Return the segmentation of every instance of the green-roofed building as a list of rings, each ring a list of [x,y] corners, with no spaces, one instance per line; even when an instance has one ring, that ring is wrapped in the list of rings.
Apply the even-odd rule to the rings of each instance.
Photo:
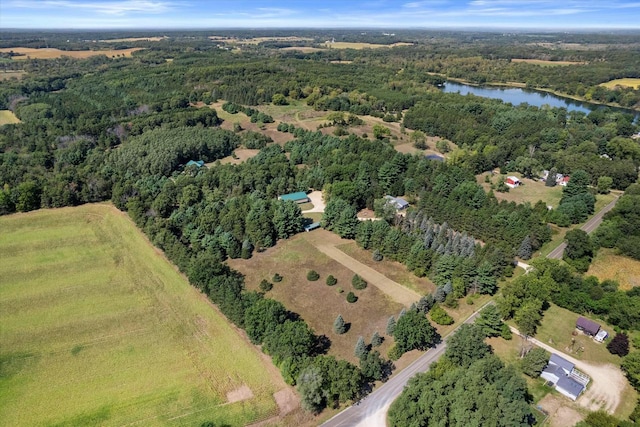
[[[305,192],[295,192],[297,193],[292,193],[279,196],[278,198],[279,200],[290,201],[300,204],[309,202],[310,200]]]
[[[206,163],[202,160],[193,161],[195,160],[189,160],[186,165],[186,167],[193,166],[195,166],[199,168],[204,166],[205,164]]]

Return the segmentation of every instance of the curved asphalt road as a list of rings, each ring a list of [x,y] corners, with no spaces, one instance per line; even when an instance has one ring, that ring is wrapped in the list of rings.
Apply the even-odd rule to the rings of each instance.
[[[427,371],[433,363],[439,359],[444,353],[446,348],[446,339],[457,330],[460,326],[443,338],[441,343],[428,351],[406,368],[394,375],[385,383],[358,403],[346,409],[326,422],[321,426],[332,427],[363,426],[363,427],[386,426],[386,416],[389,406],[402,392],[409,379],[418,373]],[[489,302],[472,314],[464,323],[473,323],[480,312]]]
[[[613,208],[617,202],[620,197],[616,195],[614,200],[607,205],[597,213],[583,225],[580,229],[590,234],[597,229],[597,227],[601,224],[603,220],[603,216]],[[561,259],[563,255],[564,250],[566,247],[566,242],[560,243],[560,245],[547,255],[547,258],[552,259]]]

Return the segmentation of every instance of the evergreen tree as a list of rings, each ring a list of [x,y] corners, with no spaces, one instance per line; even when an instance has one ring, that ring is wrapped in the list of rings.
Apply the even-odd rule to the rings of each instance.
[[[383,340],[382,338],[376,330],[372,335],[371,342],[372,347],[378,347],[382,344]]]
[[[291,201],[278,201],[273,216],[273,223],[278,239],[286,239],[302,231],[303,229],[303,219],[299,205]]]
[[[367,352],[367,348],[363,337],[361,336],[360,336],[357,341],[354,352],[355,356],[361,359],[365,356]]]
[[[339,314],[336,318],[333,325],[334,332],[340,335],[345,333],[346,331],[346,324],[342,316]]]
[[[531,239],[529,235],[527,235],[523,240],[518,250],[517,255],[522,259],[527,260],[531,258],[533,251],[531,243]]]
[[[545,181],[545,186],[549,187],[553,187],[557,185],[556,180],[557,170],[556,168],[552,168],[549,172],[547,177]]]
[[[431,308],[435,303],[435,299],[433,295],[434,294],[428,294],[424,296],[418,301],[417,308],[417,310],[425,314],[428,313]]]
[[[452,281],[447,281],[444,286],[443,289],[446,295],[448,295],[452,293],[453,291]]]
[[[501,318],[500,313],[496,306],[492,304],[490,304],[482,310],[478,318],[475,323],[481,328],[483,332],[487,337],[491,337],[500,336],[501,334],[503,322]]]
[[[396,321],[394,316],[391,316],[388,320],[386,328],[386,334],[390,336],[393,336],[396,324]]]
[[[445,301],[446,297],[446,293],[444,289],[444,286],[438,286],[435,293],[434,298],[436,302],[441,303]]]

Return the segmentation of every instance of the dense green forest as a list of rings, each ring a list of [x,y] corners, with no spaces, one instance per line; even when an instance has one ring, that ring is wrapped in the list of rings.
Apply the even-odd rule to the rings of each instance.
[[[291,32],[222,32],[211,41],[208,33],[167,32],[161,41],[118,42],[115,47],[144,47],[130,58],[98,56],[82,60],[67,58],[22,60],[0,57],[0,70],[25,70],[24,77],[0,81],[0,109],[11,110],[22,122],[0,126],[0,214],[110,200],[133,220],[196,286],[273,358],[288,383],[297,384],[306,408],[316,412],[360,397],[374,381],[388,377],[392,365],[374,350],[360,354],[360,367],[326,355],[330,340],[318,335],[298,315],[260,293],[245,291],[243,277],[223,263],[228,258],[247,258],[303,230],[300,206],[277,200],[277,195],[295,191],[324,190],[327,200],[322,226],[379,255],[403,263],[417,276],[429,276],[439,288],[400,318],[395,328],[393,358],[411,349],[426,349],[440,340],[424,315],[429,310],[432,316],[469,293],[495,294],[499,278],[512,274],[514,256],[536,250],[552,238],[549,222],[564,226],[583,221],[594,210],[594,187],[605,181],[614,189],[628,190],[595,236],[598,244],[637,258],[637,186],[640,146],[632,136],[639,131],[630,110],[603,108],[587,114],[562,109],[512,105],[473,96],[443,93],[439,87],[447,76],[479,83],[514,81],[638,109],[640,91],[620,88],[602,91],[597,84],[619,77],[639,77],[638,37],[623,35],[552,35],[556,43],[601,43],[610,50],[579,50],[547,45],[549,37],[519,35],[509,39],[491,33],[401,32],[392,37],[340,31],[300,32],[296,35],[312,40],[234,46],[233,41],[254,36],[278,37]],[[591,312],[624,329],[640,328],[640,307],[636,291],[620,292],[615,284],[581,277],[571,266],[539,263],[538,271],[507,284],[498,305],[503,316],[534,332],[548,300],[577,312]],[[196,107],[223,100],[225,113],[245,112],[258,125],[273,122],[273,117],[259,111],[260,105],[299,102],[321,111],[344,112],[353,123],[367,114],[394,123],[405,133],[416,131],[450,140],[458,146],[443,163],[396,151],[387,133],[357,136],[344,129],[340,137],[281,123],[277,129],[294,137],[281,146],[259,132],[221,130],[222,120],[214,109]],[[506,425],[529,424],[531,416],[526,405],[526,387],[493,356],[483,355],[476,360],[457,363],[452,356],[410,387],[434,394],[434,384],[459,394],[476,389],[480,376],[491,384],[484,398],[502,402]],[[549,211],[544,203],[532,205],[501,201],[478,185],[475,175],[496,168],[534,178],[545,168],[573,175],[558,209]],[[1,47],[56,47],[67,50],[113,48],[105,39],[149,36],[145,33],[2,33]],[[328,39],[386,44],[408,42],[414,45],[375,50],[281,51],[282,43],[317,45]],[[396,411],[394,424],[403,425],[415,412],[448,411],[435,394],[430,404],[405,402],[413,412]],[[403,218],[385,209],[384,195],[404,196],[415,205]],[[217,163],[239,147],[260,149],[256,156],[238,165]],[[580,62],[562,67],[543,67],[510,61],[515,58],[537,58]],[[362,208],[374,209],[383,221],[358,221],[355,214]],[[477,422],[452,411],[450,423]],[[212,163],[209,167],[186,166],[191,159]],[[429,332],[416,339],[415,331]],[[499,413],[483,414],[493,420]]]

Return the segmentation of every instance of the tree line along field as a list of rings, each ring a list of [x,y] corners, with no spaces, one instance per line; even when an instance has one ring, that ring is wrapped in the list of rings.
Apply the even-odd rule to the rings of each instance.
[[[164,257],[157,252],[128,218],[111,206],[100,204],[6,216],[0,219],[0,367],[0,425],[34,425],[197,425],[210,420],[217,425],[244,425],[277,415],[279,410],[272,394],[286,388],[279,374],[261,356]]]
[[[15,53],[20,55],[11,57],[15,60],[42,59],[48,59],[59,58],[64,56],[81,59],[99,55],[105,55],[109,57],[122,56],[127,57],[131,57],[132,53],[143,49],[141,48],[119,49],[97,50],[82,50],[76,51],[70,50],[68,51],[55,48],[38,48],[17,47],[13,48],[4,48],[0,49],[0,53]]]

